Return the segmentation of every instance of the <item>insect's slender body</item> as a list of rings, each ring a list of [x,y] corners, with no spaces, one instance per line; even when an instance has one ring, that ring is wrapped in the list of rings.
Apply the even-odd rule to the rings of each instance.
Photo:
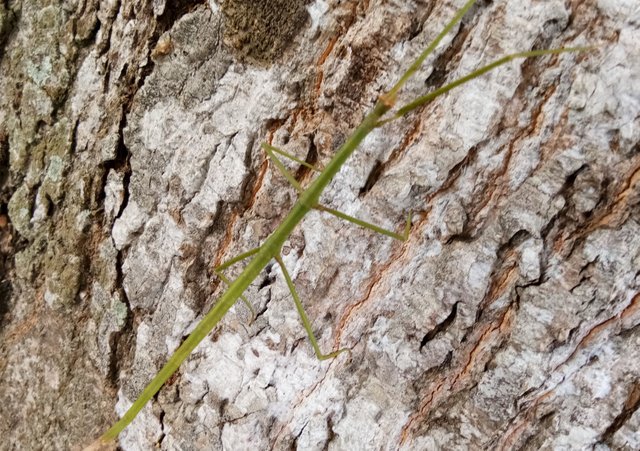
[[[457,86],[481,75],[498,66],[516,58],[584,50],[576,48],[566,48],[525,52],[514,54],[500,59],[409,103],[398,109],[395,115],[385,120],[383,116],[393,108],[396,96],[400,89],[444,37],[476,1],[469,0],[460,10],[436,38],[408,69],[397,83],[384,95],[379,98],[371,112],[366,115],[362,122],[341,147],[326,166],[304,191],[276,158],[272,154],[267,144],[263,146],[278,168],[293,185],[299,193],[298,199],[288,214],[277,228],[258,249],[247,252],[219,267],[221,269],[250,256],[251,260],[242,272],[228,287],[217,302],[170,358],[166,364],[145,388],[124,416],[99,439],[102,443],[113,440],[129,424],[196,347],[218,323],[272,259],[277,261],[282,270],[317,356],[322,360],[337,356],[342,350],[325,355],[320,352],[307,317],[280,256],[280,250],[294,229],[311,209],[316,209],[328,212],[337,216],[388,236],[405,241],[409,234],[410,216],[404,234],[397,234],[348,216],[344,214],[319,205],[319,201],[321,194],[350,156],[369,133],[376,128],[405,115]]]
[[[162,386],[204,338],[222,318],[271,260],[279,256],[281,248],[293,230],[309,211],[317,205],[320,195],[344,163],[370,131],[375,128],[378,121],[390,109],[381,100],[354,133],[340,148],[322,172],[300,196],[281,224],[267,239],[239,276],[234,280],[213,307],[143,391],[138,399],[119,421],[103,435],[102,439],[113,439],[134,419],[137,414]]]

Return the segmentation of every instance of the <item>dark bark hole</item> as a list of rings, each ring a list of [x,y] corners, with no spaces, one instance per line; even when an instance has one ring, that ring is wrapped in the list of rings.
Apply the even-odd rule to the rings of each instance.
[[[602,440],[606,443],[610,443],[614,435],[631,417],[634,413],[640,409],[640,380],[636,380],[627,396],[622,410],[607,428],[602,435]]]
[[[420,350],[430,341],[434,339],[437,335],[443,332],[453,323],[455,319],[457,314],[457,310],[459,302],[456,302],[453,306],[451,311],[449,315],[440,323],[436,325],[433,329],[426,334],[421,341]]]
[[[2,329],[5,317],[9,312],[10,310],[9,300],[10,301],[12,293],[12,286],[9,280],[3,278],[5,275],[4,271],[4,262],[0,262],[3,266],[0,270],[1,270],[0,275],[1,280],[0,281],[0,329]]]
[[[180,18],[193,10],[199,5],[207,3],[202,0],[169,0],[166,4],[165,9],[158,19],[158,24],[159,22],[162,31],[165,31],[171,28]]]
[[[270,276],[271,275],[266,275],[262,280],[259,285],[258,290],[259,291],[269,286],[273,283],[275,279]]]
[[[315,135],[312,134],[309,138],[309,145],[306,157],[305,162],[313,166],[317,163],[318,159],[318,153],[317,148],[314,142]],[[301,164],[296,172],[295,177],[299,182],[301,180],[312,170],[302,165]]]
[[[383,173],[384,165],[381,161],[377,160],[374,166],[370,172],[368,177],[364,185],[359,192],[360,198],[370,191],[377,182]]]

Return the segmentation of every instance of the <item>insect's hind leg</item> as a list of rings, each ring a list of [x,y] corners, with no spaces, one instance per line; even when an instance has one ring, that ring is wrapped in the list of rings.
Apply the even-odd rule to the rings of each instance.
[[[312,330],[312,327],[308,317],[303,307],[294,285],[288,272],[280,255],[276,255],[275,258],[279,265],[282,271],[289,289],[292,295],[298,312],[301,318],[304,328],[308,335],[317,358],[322,361],[333,358],[345,351],[351,351],[347,348],[343,348],[327,354],[323,354],[320,349],[315,336]]]
[[[223,270],[228,268],[234,264],[239,262],[256,254],[260,249],[260,247],[250,250],[235,257],[229,260],[214,268],[214,271],[219,278],[228,286],[231,285],[231,281],[224,275]],[[256,317],[256,313],[253,307],[246,297],[241,293],[240,298],[245,305],[249,310],[251,314],[251,318],[249,323],[252,323]]]

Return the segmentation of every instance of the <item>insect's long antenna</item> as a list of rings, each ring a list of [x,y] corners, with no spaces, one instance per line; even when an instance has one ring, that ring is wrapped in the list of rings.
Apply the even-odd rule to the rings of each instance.
[[[398,109],[392,117],[381,121],[376,125],[380,126],[403,117],[412,111],[430,102],[453,89],[485,74],[490,71],[513,60],[521,58],[536,57],[555,54],[574,52],[581,52],[593,50],[593,47],[568,47],[564,48],[560,48],[519,52],[502,57],[490,63],[431,92],[412,101]]]
[[[432,53],[442,40],[455,26],[463,17],[470,8],[475,4],[476,0],[470,0],[461,8],[460,8],[452,19],[406,71],[394,86],[390,89],[386,95],[389,98],[394,99],[397,94],[404,85],[415,73],[422,65],[428,56]]]

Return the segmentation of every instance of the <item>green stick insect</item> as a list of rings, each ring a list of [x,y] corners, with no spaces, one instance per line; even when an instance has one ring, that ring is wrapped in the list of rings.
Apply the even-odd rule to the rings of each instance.
[[[458,24],[465,14],[474,4],[476,0],[469,0],[464,5],[389,91],[379,97],[372,110],[335,154],[328,164],[321,170],[267,143],[263,143],[262,147],[280,173],[286,178],[299,194],[298,198],[290,212],[261,246],[241,254],[216,268],[216,272],[228,286],[222,296],[169,359],[165,365],[149,383],[121,419],[102,435],[90,448],[102,446],[114,441],[117,437],[132,421],[146,404],[160,389],[198,345],[214,328],[239,298],[253,311],[243,293],[273,258],[281,269],[315,353],[319,360],[330,359],[349,349],[344,348],[326,354],[322,352],[313,333],[311,324],[280,254],[283,245],[295,228],[310,210],[317,210],[326,212],[360,226],[401,241],[408,240],[411,223],[411,215],[407,215],[407,220],[402,233],[393,232],[350,216],[319,204],[321,194],[347,160],[369,133],[375,129],[404,116],[453,89],[515,59],[589,50],[585,48],[561,48],[520,52],[505,56],[446,85],[414,100],[387,115],[394,108],[397,96],[401,89],[416,72],[445,36]],[[276,153],[320,173],[305,190],[278,159]],[[221,273],[225,269],[252,256],[252,259],[240,275],[232,282]]]

